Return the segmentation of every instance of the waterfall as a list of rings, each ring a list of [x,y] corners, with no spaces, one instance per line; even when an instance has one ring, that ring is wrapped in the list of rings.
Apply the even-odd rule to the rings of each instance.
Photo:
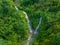
[[[30,45],[31,44],[29,43],[34,41],[34,35],[37,36],[35,35],[39,32],[37,32],[42,21],[42,17],[40,17],[39,21],[37,22],[39,22],[35,30],[33,30],[32,25],[32,23],[31,23],[27,14],[24,10],[23,13],[24,14],[26,19],[28,23],[28,27],[30,32],[29,33],[29,34],[26,45]],[[17,11],[19,10],[16,5],[15,8]]]
[[[42,21],[42,17],[40,17],[39,21],[37,22],[39,22],[35,30],[35,32],[33,29],[31,25],[31,23],[28,16],[26,12],[23,11],[23,12],[25,15],[25,17],[28,23],[29,31],[30,31],[29,36],[27,42],[27,44],[25,45],[30,45],[30,42],[34,42],[34,36],[37,36],[35,35],[39,32],[37,32]]]
[[[39,27],[42,21],[42,17],[40,17],[39,22],[34,32],[34,34],[37,34],[38,32]]]
[[[32,28],[31,23],[28,16],[26,12],[23,11],[23,12],[25,15],[26,20],[27,20],[30,33],[32,33]]]
[[[14,5],[16,10],[18,11],[19,10],[16,5]]]

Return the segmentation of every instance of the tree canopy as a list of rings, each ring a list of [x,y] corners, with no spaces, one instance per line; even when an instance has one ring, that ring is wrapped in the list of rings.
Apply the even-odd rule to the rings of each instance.
[[[41,18],[42,16],[42,22],[38,30],[38,33],[35,37],[35,41],[34,39],[33,45],[60,45],[60,0],[0,0],[0,43],[1,41],[0,45],[24,45],[25,44],[27,39],[28,39],[29,32],[28,23],[25,17],[25,13],[24,15],[23,12],[24,10],[26,12],[28,16],[30,21],[31,21],[33,29],[35,29],[38,24],[40,16]],[[15,7],[16,5],[19,10],[17,11]]]

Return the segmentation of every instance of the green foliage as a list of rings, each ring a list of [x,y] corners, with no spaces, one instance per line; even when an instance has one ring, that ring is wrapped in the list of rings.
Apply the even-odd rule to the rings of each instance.
[[[0,38],[0,45],[7,45],[7,42],[4,40]]]
[[[26,21],[25,16],[22,11],[28,12],[27,13],[28,15],[30,20],[32,23],[32,27],[35,29],[38,24],[39,18],[42,17],[43,19],[42,20],[42,24],[40,26],[38,35],[34,38],[36,38],[33,44],[34,45],[60,45],[60,0],[0,0],[0,37],[2,40],[1,39],[2,44],[1,42],[0,45],[5,45],[3,44],[7,45],[24,45],[28,37],[29,29],[28,30],[27,19]],[[16,5],[19,9],[19,11],[16,11],[15,7],[13,6]],[[6,41],[6,44],[5,43]]]
[[[34,2],[33,0],[29,1],[27,5],[27,2],[29,0],[21,2],[24,4],[19,6],[23,7],[21,8],[26,11],[33,25],[34,30],[35,29],[38,23],[39,16],[40,17],[44,18],[42,20],[42,24],[40,25],[39,34],[38,34],[34,43],[34,45],[60,45],[59,41],[60,43],[60,41],[57,40],[60,40],[59,38],[58,39],[59,36],[58,34],[58,38],[57,36],[56,38],[57,35],[56,34],[60,32],[60,27],[59,29],[60,25],[60,20],[59,22],[60,18],[60,1],[58,0],[38,0],[38,4],[37,2]],[[29,3],[32,2],[32,1],[35,3]],[[35,0],[35,1],[36,1],[37,0]]]
[[[1,0],[0,3],[1,3],[0,6],[1,7],[0,10],[0,38],[2,38],[2,39],[7,41],[7,44],[5,45],[18,45],[24,41],[25,40],[28,38],[28,29],[27,22],[25,18],[25,16],[22,12],[21,10],[17,11],[16,10],[14,6],[14,2],[11,0]],[[0,45],[1,45],[1,44],[0,43]],[[22,41],[22,42],[21,42],[21,41]]]

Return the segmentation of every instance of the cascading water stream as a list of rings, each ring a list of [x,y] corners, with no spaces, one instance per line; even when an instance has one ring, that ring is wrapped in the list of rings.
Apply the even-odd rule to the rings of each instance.
[[[29,33],[29,34],[26,45],[30,45],[31,40],[33,43],[34,41],[34,37],[32,37],[38,33],[39,32],[37,32],[42,21],[42,17],[40,17],[40,18],[38,22],[39,22],[35,30],[33,30],[31,23],[27,14],[24,10],[23,13],[24,14],[26,19],[28,23],[28,27],[30,32]],[[17,11],[19,10],[16,5],[15,8]],[[32,44],[31,43],[31,45],[32,45]]]

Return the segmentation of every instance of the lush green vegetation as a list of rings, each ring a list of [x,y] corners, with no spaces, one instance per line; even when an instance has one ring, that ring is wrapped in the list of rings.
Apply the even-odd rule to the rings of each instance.
[[[28,27],[27,21],[24,14],[23,15],[23,11],[27,12],[28,15],[30,20],[32,23],[33,28],[35,29],[38,24],[38,21],[41,16],[42,18],[42,24],[40,26],[38,35],[36,35],[35,40],[33,43],[33,45],[60,45],[60,0],[0,0],[0,43],[1,41],[0,45],[24,45],[25,44],[28,37],[29,30]],[[14,5],[15,5],[19,8],[18,12],[15,8]]]
[[[7,45],[19,45],[21,40],[22,41],[23,41],[27,39],[28,33],[28,28],[27,23],[25,17],[25,15],[21,12],[23,11],[16,11],[15,7],[14,6],[14,2],[10,0],[4,0],[6,1],[2,0],[0,2],[0,38],[6,40],[7,41]]]

